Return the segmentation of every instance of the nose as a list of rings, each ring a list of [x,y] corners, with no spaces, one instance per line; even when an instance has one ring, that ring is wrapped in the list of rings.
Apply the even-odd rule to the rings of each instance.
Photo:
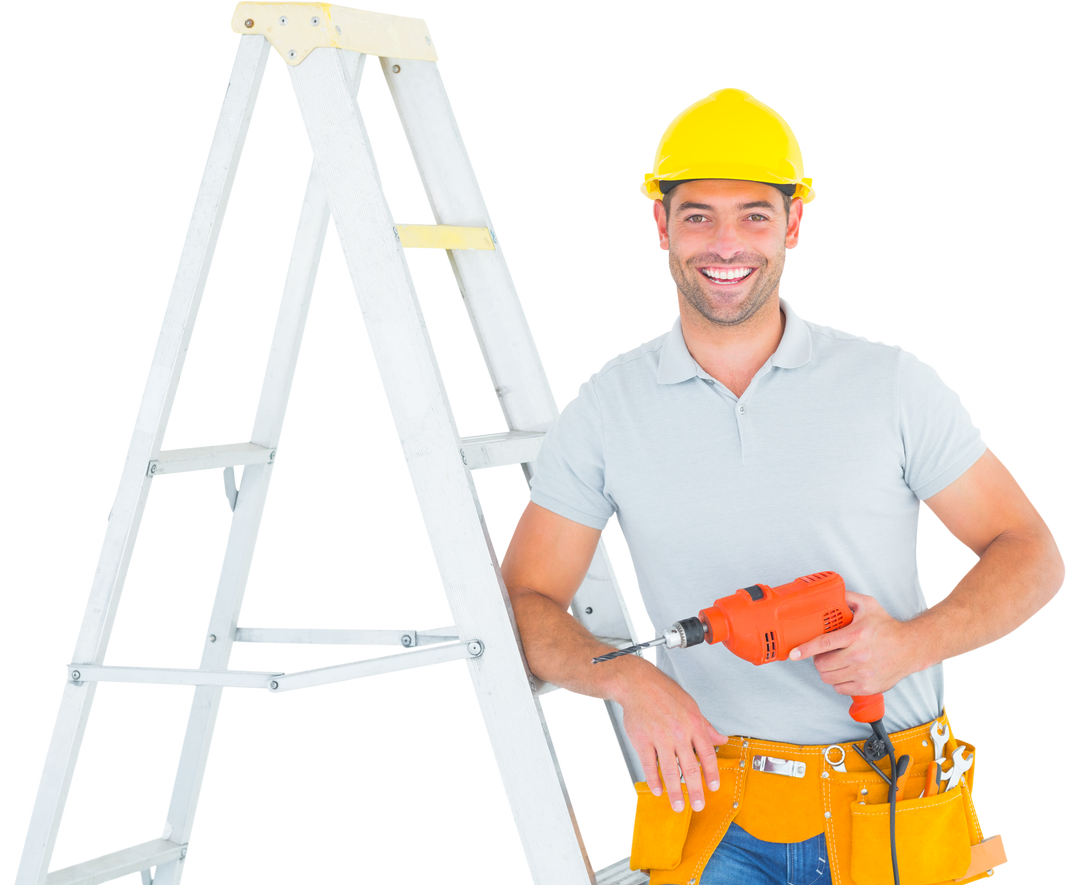
[[[745,249],[737,224],[733,222],[722,221],[715,226],[712,242],[712,250],[725,260],[729,260]]]

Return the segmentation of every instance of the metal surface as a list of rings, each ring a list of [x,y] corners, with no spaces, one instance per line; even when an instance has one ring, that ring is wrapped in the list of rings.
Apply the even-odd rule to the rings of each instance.
[[[396,228],[401,245],[406,248],[435,248],[452,250],[464,249],[494,250],[495,246],[490,232],[487,228],[444,225],[410,225],[398,224]]]
[[[280,1],[236,0],[229,15],[229,30],[235,37],[261,35],[273,44],[274,51],[285,65],[299,65],[316,46],[331,46],[370,56],[391,55],[401,58],[421,58],[431,62],[442,62],[431,26],[423,16],[365,8],[347,3],[306,2],[289,3]]]
[[[425,631],[405,630],[361,630],[282,628],[237,628],[233,641],[246,642],[301,644],[373,645],[400,645],[404,647],[422,646],[457,641],[459,637],[456,627],[449,627]]]
[[[944,791],[946,792],[952,789],[958,785],[964,773],[973,766],[974,751],[965,759],[962,754],[967,745],[959,745],[952,755],[952,766],[947,774],[947,781]]]
[[[303,64],[285,70],[312,157],[322,179],[335,182],[327,192],[336,237],[381,386],[448,611],[460,634],[482,637],[488,651],[464,664],[526,868],[537,882],[594,882],[595,872],[542,703],[532,697],[501,574],[473,472],[461,463],[460,428],[432,340],[409,259],[394,236],[395,221],[362,108],[347,91],[340,50],[314,49]],[[441,173],[470,198],[455,210],[462,214],[476,206],[481,184],[463,158],[468,156],[440,69],[431,63],[379,58],[382,79],[396,78],[385,65],[401,63],[391,102],[400,120],[403,107],[419,115],[430,138],[421,146],[407,140],[415,166],[435,160],[419,157],[429,146],[447,161]],[[496,252],[462,252],[505,267],[512,280],[507,259],[498,246]],[[471,217],[432,217],[437,223],[479,226],[486,219]],[[504,337],[515,339],[510,321],[499,330]],[[418,175],[426,198],[429,183]]]
[[[629,870],[629,858],[626,858],[596,872],[596,885],[647,885],[650,876],[645,872],[637,870]]]
[[[936,721],[931,725],[930,734],[934,747],[934,758],[940,766],[945,760],[944,747],[949,737],[949,726],[938,721]]]
[[[836,772],[841,772],[846,773],[847,769],[845,764],[846,752],[842,746],[834,744],[829,746],[823,751],[825,760],[832,768]],[[838,751],[839,757],[835,763],[833,760],[837,755],[833,751]]]
[[[558,413],[434,63],[405,56],[435,59],[430,37],[419,20],[363,13],[322,4],[241,4],[233,23],[244,33],[213,141],[105,540],[33,814],[17,885],[43,885],[97,680],[196,685],[165,828],[169,838],[78,865],[78,882],[99,881],[156,867],[156,885],[178,884],[224,686],[263,687],[275,692],[456,659],[466,660],[535,882],[580,885],[596,881],[581,841],[513,620],[509,602],[472,481],[471,469],[521,463],[527,480],[544,434]],[[236,628],[331,209],[457,628],[428,631],[326,631]],[[160,448],[270,45],[254,32],[262,28],[290,63],[297,98],[315,154],[250,443],[163,452]],[[152,477],[166,473],[223,468],[234,515],[199,668],[103,667],[106,646]],[[412,237],[447,250],[510,432],[459,439],[400,244]],[[439,225],[401,236],[390,217],[355,97],[364,56],[325,46],[339,44],[395,54],[382,64]],[[369,642],[374,634],[414,650],[381,658],[290,674],[228,671],[233,641]],[[574,613],[593,634],[635,640],[602,542],[573,605]],[[606,703],[632,778],[643,778],[621,725],[621,708]],[[235,466],[246,466],[242,488],[235,490]],[[602,880],[608,885],[641,881],[637,876]]]
[[[116,882],[183,857],[188,847],[157,836],[115,848],[103,853],[64,864],[51,870],[45,880],[45,885],[95,885],[100,882]]]
[[[270,45],[258,37],[238,41],[205,157],[156,336],[111,501],[69,659],[103,663],[108,655],[153,487],[146,466],[162,452],[211,273],[271,56]],[[98,693],[97,684],[65,682],[59,694],[15,868],[14,882],[18,885],[43,885],[50,871]]]
[[[756,771],[800,778],[805,777],[806,766],[804,762],[760,755],[755,755],[752,760],[752,768]]]

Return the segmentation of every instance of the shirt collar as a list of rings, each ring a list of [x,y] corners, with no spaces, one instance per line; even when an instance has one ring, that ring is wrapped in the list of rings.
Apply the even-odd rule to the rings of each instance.
[[[784,299],[780,299],[780,305],[786,320],[783,336],[776,350],[765,366],[791,369],[798,368],[810,361],[812,353],[810,332],[806,323],[797,316]],[[677,318],[661,350],[657,371],[657,382],[663,384],[679,383],[696,376],[706,379],[710,377],[697,363],[687,349],[681,328],[681,320]]]

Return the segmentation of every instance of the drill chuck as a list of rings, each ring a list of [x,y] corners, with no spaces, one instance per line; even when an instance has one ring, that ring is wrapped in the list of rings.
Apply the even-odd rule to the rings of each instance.
[[[685,648],[702,643],[705,639],[705,631],[702,623],[696,616],[678,621],[670,628],[662,633],[667,648]]]

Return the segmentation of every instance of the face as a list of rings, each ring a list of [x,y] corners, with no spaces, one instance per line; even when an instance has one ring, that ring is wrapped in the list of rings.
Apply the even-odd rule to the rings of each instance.
[[[671,217],[666,217],[661,200],[653,203],[661,247],[669,251],[669,266],[681,297],[691,311],[710,324],[733,327],[753,319],[777,292],[787,249],[797,246],[803,201],[793,199],[789,213],[785,213],[782,194],[775,188],[761,183],[731,180],[697,180],[678,185],[671,194]]]

